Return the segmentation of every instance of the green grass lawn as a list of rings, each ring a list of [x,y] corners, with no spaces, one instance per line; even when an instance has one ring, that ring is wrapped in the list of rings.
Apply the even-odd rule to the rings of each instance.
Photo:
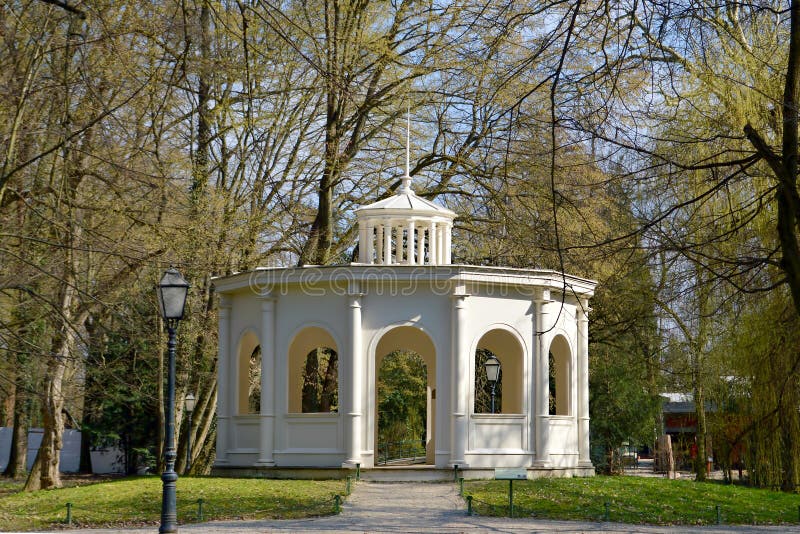
[[[72,523],[74,527],[129,526],[156,524],[160,522],[162,482],[158,476],[128,478],[88,485],[26,493],[17,492],[21,485],[5,481],[0,484],[0,523],[2,530],[32,530],[62,527],[65,523],[67,502],[72,503]],[[177,486],[177,501],[179,523],[197,522],[198,499],[203,499],[203,520],[233,519],[294,518],[332,514],[334,510],[333,500],[336,494],[345,494],[345,481],[316,481],[214,478],[206,477],[180,477]]]
[[[727,524],[775,524],[798,523],[798,510],[800,495],[710,482],[702,483],[686,480],[672,480],[657,478],[596,476],[591,478],[547,478],[514,482],[514,497],[515,517],[535,517],[566,520],[603,521],[605,512],[604,502],[609,502],[610,520],[614,522],[671,525],[687,524],[698,525],[716,523],[716,506],[720,505],[721,521]],[[480,515],[503,516],[508,514],[508,481],[465,481],[464,494],[473,496],[474,511]]]

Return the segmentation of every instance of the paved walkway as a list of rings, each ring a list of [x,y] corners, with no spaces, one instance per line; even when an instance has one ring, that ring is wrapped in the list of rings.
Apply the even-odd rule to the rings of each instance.
[[[371,483],[362,481],[355,485],[355,489],[344,505],[341,515],[301,520],[218,521],[180,526],[180,532],[241,534],[290,532],[331,533],[343,532],[396,533],[418,533],[441,532],[446,533],[475,532],[498,533],[537,532],[557,532],[580,533],[588,532],[629,533],[660,533],[693,532],[709,534],[739,532],[800,533],[799,527],[759,527],[747,526],[691,527],[683,526],[671,528],[620,524],[478,517],[466,515],[464,502],[458,495],[456,485],[451,483]],[[59,531],[104,534],[124,531],[120,530],[98,529],[79,531]],[[152,532],[156,528],[128,530]]]

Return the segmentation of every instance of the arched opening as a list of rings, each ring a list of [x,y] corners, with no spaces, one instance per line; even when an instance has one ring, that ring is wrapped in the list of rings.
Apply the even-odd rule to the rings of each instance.
[[[400,326],[387,331],[380,339],[375,350],[375,430],[374,435],[375,465],[384,464],[384,460],[394,456],[407,456],[417,463],[435,464],[435,425],[436,371],[435,367],[436,355],[435,347],[429,336],[419,328],[411,326]],[[398,439],[404,445],[397,445],[395,450],[390,450],[386,443],[398,443]],[[414,447],[415,441],[419,443],[419,447]]]
[[[255,414],[260,413],[261,385],[261,350],[258,337],[252,331],[248,331],[240,338],[238,352],[238,414]]]
[[[502,385],[504,373],[502,367],[502,363],[497,376],[497,381],[493,384],[488,380],[485,365],[487,360],[492,357],[498,358],[492,351],[486,349],[478,348],[475,354],[475,384],[474,407],[474,413],[478,414],[487,413],[502,413],[502,407],[503,389]]]
[[[523,347],[515,335],[505,329],[494,329],[485,333],[478,342],[474,360],[474,413],[491,413],[491,384],[487,379],[485,364],[486,360],[492,356],[496,357],[500,362],[501,367],[495,387],[495,413],[512,414],[522,414],[523,392]]]
[[[381,359],[376,387],[378,399],[377,405],[378,419],[378,443],[376,461],[379,465],[424,463],[426,457],[427,417],[427,370],[424,360],[416,352],[404,351],[394,351]]]
[[[564,337],[559,335],[555,337],[551,343],[550,350],[548,355],[549,361],[549,415],[570,415],[570,369],[571,353],[568,342]]]
[[[336,342],[326,330],[320,327],[307,327],[299,332],[292,341],[289,348],[289,400],[288,413],[322,413],[338,411],[338,355]]]

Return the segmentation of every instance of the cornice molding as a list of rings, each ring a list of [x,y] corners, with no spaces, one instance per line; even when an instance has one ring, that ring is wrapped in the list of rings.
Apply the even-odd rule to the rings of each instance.
[[[448,284],[452,287],[464,287],[468,284],[493,286],[502,285],[517,287],[540,288],[542,292],[551,292],[550,299],[558,299],[551,294],[564,292],[565,282],[568,295],[583,299],[592,298],[597,281],[559,273],[553,270],[525,269],[464,265],[379,265],[349,264],[332,266],[313,266],[278,268],[263,268],[211,279],[217,294],[229,294],[247,290],[256,295],[275,295],[284,287],[303,285],[314,287],[329,285],[346,288],[355,282],[363,288],[376,283],[409,282],[434,283],[440,288]]]

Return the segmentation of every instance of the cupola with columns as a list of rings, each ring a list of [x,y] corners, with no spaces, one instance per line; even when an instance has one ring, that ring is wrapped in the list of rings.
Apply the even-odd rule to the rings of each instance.
[[[453,221],[457,214],[433,202],[417,196],[411,187],[410,166],[409,130],[407,128],[405,174],[402,179],[400,189],[392,196],[356,210],[359,229],[359,263],[387,265],[397,264],[414,265],[446,265],[451,263],[451,240]]]

